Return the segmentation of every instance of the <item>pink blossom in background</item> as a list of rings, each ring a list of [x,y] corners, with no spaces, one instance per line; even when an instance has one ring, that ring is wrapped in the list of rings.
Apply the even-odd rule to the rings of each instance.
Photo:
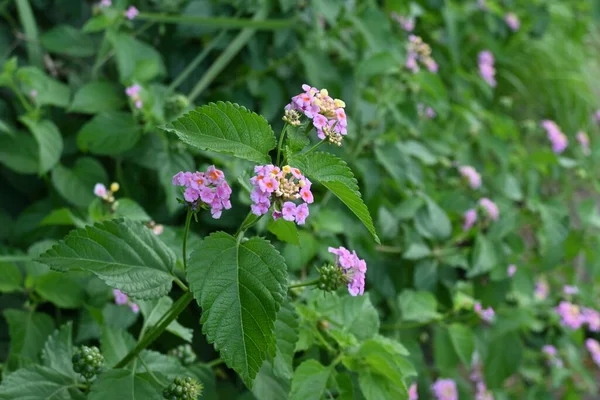
[[[480,206],[486,213],[491,220],[496,221],[499,219],[499,210],[497,206],[494,202],[487,198],[482,198],[478,201]]]
[[[575,286],[569,285],[565,285],[563,288],[563,292],[568,295],[574,295],[578,293],[579,293],[579,289]]]
[[[477,211],[474,209],[470,209],[465,212],[464,216],[463,231],[467,231],[467,230],[471,229],[477,220]]]
[[[143,104],[140,94],[141,90],[142,89],[140,85],[136,84],[133,85],[128,87],[127,87],[125,91],[127,96],[133,101],[136,108],[138,109],[142,108]]]
[[[546,357],[548,359],[548,363],[553,366],[555,366],[559,368],[563,368],[563,364],[562,360],[558,357],[558,352],[555,346],[551,345],[544,345],[542,348],[542,352]]]
[[[478,7],[482,10],[487,10],[488,8],[486,2],[486,0],[478,0],[477,5],[478,3]]]
[[[100,183],[97,183],[94,188],[94,193],[96,196],[104,198],[107,194],[107,190],[104,184]]]
[[[138,314],[140,310],[138,305],[136,303],[132,303],[130,304],[130,308],[134,313]]]
[[[561,301],[558,307],[555,308],[555,310],[561,318],[561,324],[571,329],[575,330],[580,328],[584,322],[584,319],[579,306],[566,301]]]
[[[38,95],[38,91],[34,89],[32,89],[29,94],[30,94],[30,98],[31,96],[34,100]]]
[[[139,11],[136,7],[132,6],[130,6],[124,13],[127,19],[132,20],[138,15],[139,15]]]
[[[505,21],[511,30],[514,32],[518,31],[520,27],[520,21],[516,14],[511,12],[510,12],[505,15]]]
[[[408,392],[409,396],[409,400],[418,400],[419,398],[417,389],[417,385],[416,383],[412,383],[409,388]]]
[[[224,209],[228,211],[231,207],[230,198],[232,191],[225,179],[224,173],[220,170],[216,169],[213,164],[204,172],[186,172],[182,171],[173,176],[172,184],[176,186],[180,186],[184,187],[184,200],[192,205],[192,209],[197,210],[203,203],[210,207],[212,217],[216,220],[220,218]]]
[[[594,362],[597,366],[600,366],[600,343],[594,339],[590,338],[588,338],[585,343],[586,347],[591,355]]]
[[[358,258],[356,251],[351,252],[347,249],[343,247],[335,248],[329,247],[328,250],[331,253],[336,255],[336,264],[342,269],[348,280],[348,291],[352,296],[363,295],[364,292],[365,280],[367,268],[366,262],[362,259]]]
[[[160,224],[158,224],[152,227],[152,229],[153,233],[156,235],[161,235],[164,231],[164,226]]]
[[[431,119],[436,118],[437,114],[433,108],[423,105],[425,104],[419,103],[417,106],[418,115],[422,118],[427,119]]]
[[[548,296],[550,288],[549,287],[548,283],[544,280],[543,279],[539,279],[536,283],[534,295],[539,300],[545,300]]]
[[[480,73],[482,77],[491,87],[495,87],[497,83],[495,77],[496,72],[494,66],[494,59],[493,55],[490,51],[486,50],[480,52],[478,56],[478,61]]]
[[[400,26],[404,31],[409,32],[413,31],[415,27],[415,20],[413,17],[409,17],[401,16],[394,12],[393,13],[392,11],[391,16]]]
[[[437,400],[458,400],[458,393],[456,383],[453,379],[438,379],[432,386],[432,390]]]
[[[128,296],[124,293],[117,289],[113,289],[113,294],[115,298],[115,304],[120,305],[126,305],[128,302]]]
[[[480,317],[482,319],[487,322],[492,322],[495,316],[495,312],[492,307],[489,307],[485,309],[482,306],[478,301],[474,305],[474,310]]]
[[[591,154],[589,137],[585,132],[581,131],[579,131],[576,136],[576,138],[582,149],[583,153],[587,156]]]
[[[600,313],[594,309],[590,308],[582,308],[582,316],[584,323],[588,325],[589,330],[593,332],[600,332]]]
[[[419,71],[419,62],[425,66],[431,73],[437,73],[439,67],[437,63],[431,55],[431,47],[423,41],[421,37],[411,34],[408,39],[406,63],[405,65],[411,72],[415,73]]]
[[[507,271],[508,276],[511,277],[515,274],[517,270],[517,266],[513,264],[512,264],[508,266]]]
[[[112,5],[112,1],[110,0],[101,0],[99,4],[102,7],[110,7]]]
[[[482,183],[481,176],[474,167],[470,166],[462,166],[458,168],[462,177],[467,179],[472,189],[479,189]]]
[[[600,109],[598,110],[594,113],[594,119],[597,121],[595,122],[600,122]]]
[[[568,145],[568,138],[562,132],[559,127],[554,121],[548,120],[543,120],[541,123],[542,127],[547,131],[547,136],[551,143],[553,152],[559,154],[563,152],[567,147]]]
[[[556,356],[557,354],[557,350],[555,346],[551,345],[544,345],[542,348],[542,352],[549,356]]]

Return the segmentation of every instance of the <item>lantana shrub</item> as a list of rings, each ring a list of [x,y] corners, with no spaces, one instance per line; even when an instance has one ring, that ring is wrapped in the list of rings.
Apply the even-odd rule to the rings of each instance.
[[[148,0],[45,1],[21,0],[0,2],[0,103],[0,399],[138,400],[249,399],[481,400],[597,398],[600,355],[598,160],[600,124],[598,34],[592,1],[326,1]]]

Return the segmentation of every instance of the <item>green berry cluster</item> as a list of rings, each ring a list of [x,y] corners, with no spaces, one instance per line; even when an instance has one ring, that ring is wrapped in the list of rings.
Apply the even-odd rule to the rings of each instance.
[[[104,358],[96,346],[89,347],[87,346],[81,346],[76,351],[72,357],[73,368],[75,372],[81,374],[88,381],[101,372],[104,361]]]
[[[163,397],[168,400],[195,400],[201,395],[203,387],[202,384],[190,377],[177,377],[168,387],[164,389],[163,393]]]
[[[197,356],[194,352],[190,344],[183,344],[169,351],[169,355],[176,357],[180,360],[183,365],[188,365],[193,363],[197,360]]]
[[[347,284],[347,279],[341,268],[337,266],[331,265],[326,265],[318,269],[320,276],[320,280],[318,286],[321,290],[325,291],[332,292],[336,290],[343,285]]]

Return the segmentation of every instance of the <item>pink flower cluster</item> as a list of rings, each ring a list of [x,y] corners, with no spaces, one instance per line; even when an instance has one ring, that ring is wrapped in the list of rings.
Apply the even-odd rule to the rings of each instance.
[[[99,4],[100,7],[110,7],[112,5],[112,1],[110,0],[101,0]]]
[[[520,26],[520,21],[516,14],[512,12],[510,12],[505,15],[505,19],[504,17],[506,23],[513,32],[515,32],[519,30]]]
[[[419,62],[426,66],[430,72],[437,73],[438,69],[438,65],[432,57],[431,54],[431,49],[429,45],[424,42],[419,36],[413,35],[409,35],[409,42],[407,48],[407,58],[405,66],[414,73],[420,72]]]
[[[423,104],[419,103],[417,106],[418,115],[422,118],[427,119],[432,119],[436,117],[437,115],[434,109]]]
[[[558,352],[555,346],[551,345],[544,345],[542,348],[542,353],[544,353],[548,360],[548,363],[559,368],[563,368],[563,363],[561,359],[558,356]]]
[[[272,216],[275,220],[281,217],[285,220],[295,222],[299,225],[303,225],[309,214],[308,204],[312,204],[314,199],[311,189],[311,181],[303,175],[299,169],[291,167],[287,165],[280,168],[273,165],[265,165],[263,166],[256,166],[254,169],[256,175],[249,180],[254,187],[250,195],[252,201],[251,212],[258,216],[266,214],[271,206],[273,200],[275,204]],[[300,200],[304,202],[297,206],[293,201]]]
[[[576,136],[576,138],[581,147],[584,154],[584,155],[588,156],[591,154],[590,145],[590,141],[589,137],[585,132],[581,131],[579,131]]]
[[[485,211],[487,215],[491,220],[496,221],[499,219],[499,210],[496,204],[491,200],[487,198],[481,198],[479,201],[479,206]]]
[[[143,105],[143,103],[140,96],[141,86],[137,84],[134,84],[134,85],[127,87],[125,91],[126,95],[134,102],[135,106],[137,109],[141,109]]]
[[[474,305],[474,310],[480,317],[482,319],[487,322],[492,322],[495,316],[495,312],[492,307],[489,307],[485,309],[482,307],[481,303],[477,302]]]
[[[412,383],[409,388],[408,392],[409,396],[409,400],[418,400],[419,398],[417,389],[417,385],[416,383]]]
[[[562,133],[558,125],[554,121],[548,120],[543,120],[541,123],[542,127],[546,130],[548,139],[549,139],[552,145],[552,149],[554,153],[559,154],[563,152],[567,148],[568,144],[568,139],[564,133]]]
[[[432,390],[437,400],[458,400],[458,395],[457,386],[455,381],[451,379],[438,379],[432,386]]]
[[[563,292],[567,295],[574,295],[578,293],[579,293],[579,291],[578,287],[571,285],[565,285],[563,288]]]
[[[478,217],[477,215],[477,211],[474,209],[470,209],[465,212],[464,216],[463,231],[465,231],[469,230],[473,227],[476,222]]]
[[[134,6],[130,6],[124,13],[127,19],[132,20],[139,14],[139,10],[135,7]]]
[[[574,330],[579,329],[584,322],[583,316],[581,312],[580,307],[576,305],[566,301],[561,301],[558,306],[555,310],[561,318],[561,324]]]
[[[133,312],[137,314],[139,311],[139,306],[135,303],[131,302],[126,294],[117,289],[113,289],[113,294],[115,298],[115,304],[120,305],[128,305]]]
[[[350,252],[349,250],[343,247],[335,248],[329,247],[328,250],[331,253],[336,255],[336,264],[341,267],[348,280],[348,291],[352,296],[363,295],[364,291],[366,271],[367,271],[367,266],[365,260],[359,258],[355,251]]]
[[[460,166],[459,169],[461,176],[467,180],[472,189],[479,189],[482,183],[481,176],[474,167],[470,166]]]
[[[594,339],[590,338],[586,339],[586,347],[590,353],[594,362],[597,366],[600,366],[600,343]]]
[[[495,77],[496,72],[494,66],[494,58],[493,54],[489,51],[485,50],[480,52],[478,56],[478,61],[480,73],[482,77],[491,87],[495,87],[497,83]]]
[[[326,89],[318,89],[303,83],[302,88],[304,92],[296,96],[292,97],[290,104],[286,105],[286,121],[295,123],[290,121],[300,121],[288,114],[293,111],[300,112],[310,119],[317,132],[318,139],[326,140],[341,147],[342,138],[347,134],[347,118],[345,112],[345,103],[341,100],[332,98]]]
[[[472,371],[470,375],[470,379],[475,383],[476,391],[475,396],[475,400],[494,400],[493,394],[488,390],[483,378],[482,369],[482,365],[480,361],[477,353],[475,352],[473,356]]]
[[[584,321],[588,326],[589,330],[595,332],[600,332],[600,313],[594,309],[583,307],[582,310],[582,317]]]
[[[512,264],[508,266],[507,271],[507,275],[510,277],[514,276],[514,275],[517,271],[517,266],[513,264]]]
[[[221,170],[216,169],[214,165],[208,168],[206,172],[179,172],[173,177],[172,181],[173,185],[185,187],[184,194],[184,198],[186,202],[191,203],[194,210],[198,207],[200,201],[204,203],[210,207],[212,217],[216,219],[220,218],[223,209],[227,210],[231,208],[230,198],[232,191],[225,179],[224,174]]]
[[[404,31],[409,32],[413,31],[415,27],[415,18],[413,17],[409,17],[401,16],[394,12],[393,13],[392,11],[391,16],[400,26]]]

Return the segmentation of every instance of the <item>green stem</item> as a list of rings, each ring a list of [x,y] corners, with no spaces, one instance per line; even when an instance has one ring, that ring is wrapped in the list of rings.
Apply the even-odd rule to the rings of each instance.
[[[224,363],[224,360],[220,358],[218,358],[207,363],[206,364],[206,365],[212,368],[213,367],[215,367]]]
[[[187,239],[190,226],[191,220],[193,213],[192,209],[188,209],[188,213],[187,213],[184,232],[183,243],[183,267],[184,271],[187,271]]]
[[[26,47],[30,63],[39,68],[43,69],[44,67],[42,50],[39,41],[37,24],[30,4],[28,0],[16,0],[16,4],[19,15],[19,18],[27,40]]]
[[[401,247],[389,246],[382,245],[378,245],[375,247],[376,251],[385,253],[400,254],[404,252],[404,251]]]
[[[318,284],[320,282],[320,278],[318,278],[313,280],[299,283],[298,284],[290,285],[289,284],[288,289],[296,288],[299,287],[310,286]]]
[[[282,131],[280,135],[277,151],[276,165],[280,167],[280,157],[282,149],[283,141],[285,137],[285,135],[289,126],[290,125],[286,122]]]
[[[258,217],[250,211],[236,232],[234,236],[239,237],[239,236],[244,234],[244,232],[258,222],[262,217],[262,216]]]
[[[131,361],[136,358],[139,353],[155,341],[164,331],[172,321],[176,319],[183,310],[190,304],[193,299],[192,293],[188,291],[175,302],[167,312],[162,322],[149,331],[127,355],[115,365],[115,368],[121,368],[126,366]]]
[[[312,147],[307,151],[303,154],[306,155],[312,152],[318,148],[320,146],[326,142],[326,139],[323,139]]]
[[[188,291],[189,290],[188,288],[179,278],[175,277],[174,280],[177,285],[184,291]]]
[[[11,255],[8,255],[4,256],[0,256],[0,262],[14,262],[27,261],[31,261],[34,257],[26,255],[13,256]]]
[[[228,17],[203,17],[187,15],[170,15],[159,13],[140,13],[135,19],[162,23],[189,24],[200,25],[206,27],[220,27],[228,29],[232,29],[249,28],[261,30],[271,30],[286,29],[294,25],[294,19],[289,19],[269,20],[263,19],[266,14],[252,19],[244,19]]]

